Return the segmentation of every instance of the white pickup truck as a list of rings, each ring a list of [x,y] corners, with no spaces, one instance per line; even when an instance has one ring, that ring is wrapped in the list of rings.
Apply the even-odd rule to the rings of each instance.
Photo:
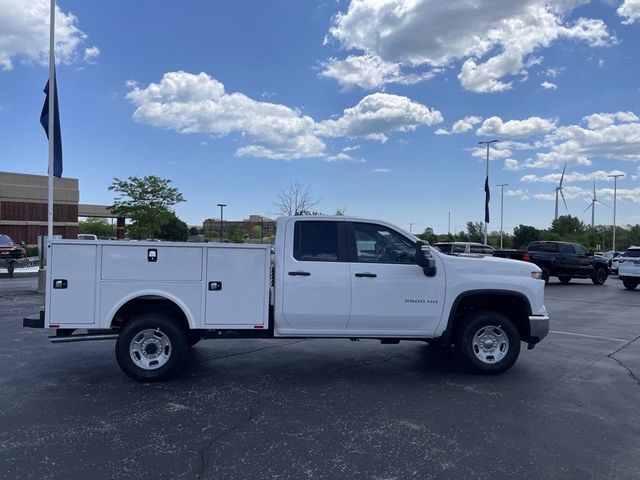
[[[466,366],[480,373],[500,373],[511,367],[519,356],[521,341],[531,348],[549,333],[549,319],[544,304],[544,285],[539,268],[531,263],[492,257],[459,257],[444,255],[405,231],[385,222],[344,217],[307,216],[278,218],[275,251],[268,245],[202,244],[108,241],[52,240],[49,245],[45,307],[41,314],[23,319],[24,327],[55,329],[54,342],[116,338],[115,354],[120,367],[130,377],[141,382],[160,381],[178,372],[191,346],[205,338],[231,338],[235,337],[379,339],[383,343],[397,343],[402,340],[420,341],[454,347]]]

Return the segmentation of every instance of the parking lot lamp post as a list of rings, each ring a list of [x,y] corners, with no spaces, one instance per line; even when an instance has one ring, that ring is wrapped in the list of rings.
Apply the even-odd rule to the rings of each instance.
[[[489,207],[489,197],[490,197],[488,184],[489,170],[489,153],[490,145],[499,141],[500,140],[495,139],[488,141],[481,141],[477,144],[486,144],[486,169],[485,192],[485,228],[484,243],[486,246],[487,242],[488,231],[489,215],[488,209]]]
[[[224,204],[218,204],[216,205],[220,207],[220,243],[224,242],[223,241],[223,208],[228,205]]]
[[[508,184],[498,184],[497,186],[501,187],[501,209],[500,230],[500,250],[504,249],[503,248],[503,203],[504,191],[504,187],[510,185]]]
[[[618,174],[612,174],[607,176],[614,178],[614,196],[613,219],[613,228],[612,249],[615,253],[616,249],[616,209],[617,187],[617,178],[625,175],[620,173]]]

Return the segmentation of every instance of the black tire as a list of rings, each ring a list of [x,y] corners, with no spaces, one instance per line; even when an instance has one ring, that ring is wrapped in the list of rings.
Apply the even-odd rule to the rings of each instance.
[[[606,281],[608,277],[607,269],[604,267],[599,267],[595,269],[595,270],[592,277],[592,282],[597,285],[603,285]]]
[[[559,276],[559,281],[563,284],[567,284],[571,281],[572,277],[568,276]]]
[[[12,277],[14,276],[14,272],[15,266],[13,261],[9,261],[7,265],[7,271],[10,277]]]
[[[506,317],[500,313],[489,311],[480,311],[472,314],[457,331],[455,345],[456,353],[463,363],[474,372],[482,374],[497,374],[508,370],[516,361],[520,352],[520,335],[514,324]],[[479,344],[485,340],[493,345],[487,345],[487,350],[483,349]]]
[[[177,372],[183,364],[186,357],[189,345],[186,333],[177,321],[163,314],[147,313],[133,319],[123,327],[117,339],[115,349],[116,358],[120,367],[124,373],[134,380],[144,383],[161,381],[169,378]]]
[[[627,280],[623,280],[623,284],[625,288],[629,290],[633,290],[638,286],[638,282],[631,281]]]
[[[196,331],[190,330],[187,334],[187,339],[189,348],[195,347],[194,346],[198,343],[199,343],[202,338],[201,334],[200,333]]]
[[[542,280],[544,280],[546,286],[549,282],[549,279],[550,277],[548,269],[544,268],[541,268]]]

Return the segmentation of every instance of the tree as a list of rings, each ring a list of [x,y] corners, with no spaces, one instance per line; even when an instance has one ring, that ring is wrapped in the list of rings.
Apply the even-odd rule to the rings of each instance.
[[[313,194],[310,186],[305,186],[297,182],[290,184],[278,194],[278,201],[274,203],[279,214],[284,216],[303,215],[309,215],[318,213],[310,210],[319,203],[319,199],[315,198]]]
[[[535,241],[542,240],[541,232],[532,226],[528,226],[520,224],[520,225],[514,228],[513,243],[513,247],[517,249],[525,249],[531,241]]]
[[[159,238],[164,240],[175,241],[186,241],[189,236],[189,230],[187,224],[179,219],[175,214],[173,214],[168,221],[161,225],[160,229]]]
[[[563,215],[552,221],[551,230],[564,239],[569,240],[573,234],[584,232],[585,226],[579,218],[568,215]]]
[[[242,243],[244,237],[242,229],[239,225],[232,224],[225,228],[224,232],[224,236],[232,243]]]
[[[193,226],[189,228],[188,234],[191,236],[195,236],[201,234],[200,229],[199,231],[198,227]]]
[[[467,241],[482,243],[484,242],[484,231],[485,227],[484,223],[480,222],[467,222],[467,233],[469,240]]]
[[[109,224],[106,219],[90,217],[85,221],[78,221],[78,233],[94,234],[99,237],[106,237],[108,238],[116,236],[116,230],[114,226]]]
[[[434,233],[433,228],[429,227],[426,227],[423,233],[417,235],[417,237],[428,242],[432,245],[438,242],[438,236]]]
[[[160,178],[156,176],[146,176],[142,178],[133,176],[124,181],[115,177],[109,189],[119,194],[114,200],[114,204],[110,207],[113,212],[121,216],[129,218],[133,221],[129,228],[129,233],[138,238],[153,238],[159,233],[162,225],[171,219],[172,213],[170,208],[176,204],[185,201],[181,193],[175,188],[170,186],[171,180]]]

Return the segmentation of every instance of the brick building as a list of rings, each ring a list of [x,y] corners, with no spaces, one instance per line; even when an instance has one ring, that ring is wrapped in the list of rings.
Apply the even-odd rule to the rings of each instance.
[[[23,241],[30,245],[37,244],[38,236],[47,234],[47,211],[48,179],[47,175],[36,175],[4,172],[0,172],[0,233],[9,235],[13,240],[18,242]],[[54,219],[53,231],[54,235],[60,235],[64,238],[76,238],[78,233],[78,209],[79,197],[78,178],[54,178]]]

